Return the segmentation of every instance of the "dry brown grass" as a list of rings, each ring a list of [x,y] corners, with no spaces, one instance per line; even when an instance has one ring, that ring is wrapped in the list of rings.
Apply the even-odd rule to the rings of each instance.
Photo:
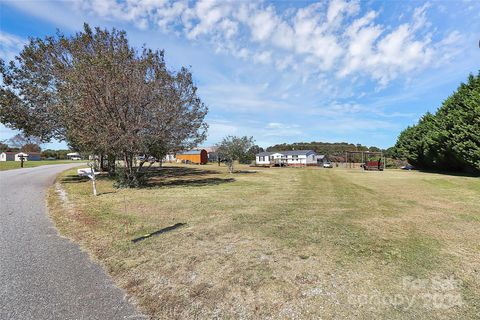
[[[174,167],[163,169],[148,188],[133,190],[115,190],[108,179],[99,180],[98,187],[101,194],[97,199],[90,196],[90,183],[76,180],[68,171],[59,180],[62,187],[68,194],[68,204],[64,204],[52,188],[49,199],[51,213],[60,230],[80,243],[105,266],[117,283],[138,301],[139,307],[155,319],[202,319],[206,318],[249,319],[336,319],[340,318],[371,319],[477,319],[480,308],[480,232],[480,180],[476,178],[401,171],[369,172],[354,170],[306,168],[270,168],[229,175],[224,167],[208,166]],[[186,226],[134,244],[129,240],[179,222],[186,222]]]

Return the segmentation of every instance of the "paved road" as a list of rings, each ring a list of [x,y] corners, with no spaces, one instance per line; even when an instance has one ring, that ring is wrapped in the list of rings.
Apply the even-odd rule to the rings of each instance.
[[[79,164],[68,164],[64,165],[50,165],[32,168],[19,169],[0,172],[0,320],[43,319],[102,319],[144,319],[126,299],[123,291],[116,287],[100,266],[89,260],[88,255],[80,250],[79,246],[65,238],[59,236],[47,215],[45,205],[45,192],[47,187],[53,183],[57,174]]]

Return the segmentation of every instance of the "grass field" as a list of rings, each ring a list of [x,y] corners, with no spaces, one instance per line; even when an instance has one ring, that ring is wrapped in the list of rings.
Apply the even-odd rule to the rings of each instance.
[[[141,309],[155,319],[414,319],[479,319],[480,312],[480,178],[392,170],[383,172],[363,172],[359,170],[307,168],[273,168],[269,169],[238,167],[241,172],[229,176],[224,167],[209,166],[169,167],[162,169],[148,188],[135,190],[115,189],[107,178],[98,181],[99,197],[91,197],[91,182],[76,179],[72,170],[64,173],[49,194],[50,212],[61,232],[77,241],[97,260],[104,265],[115,281],[135,299]],[[180,222],[187,225],[133,244],[132,239]]]
[[[24,168],[37,167],[37,166],[54,164],[73,163],[75,162],[71,160],[42,160],[40,161],[25,161],[24,164]],[[16,169],[21,169],[20,164],[21,166],[20,162],[16,161],[3,161],[1,162],[0,163],[0,171]]]

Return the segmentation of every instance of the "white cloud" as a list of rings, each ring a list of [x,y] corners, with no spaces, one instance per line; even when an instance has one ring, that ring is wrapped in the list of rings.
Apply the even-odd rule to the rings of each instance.
[[[117,0],[88,0],[84,2],[75,1],[75,7],[109,21],[121,21],[131,23],[141,29],[156,27],[164,32],[176,34],[192,41],[202,41],[211,44],[214,52],[232,55],[242,59],[251,59],[254,63],[271,64],[281,70],[291,69],[305,74],[306,79],[311,74],[334,74],[340,78],[348,77],[372,79],[381,86],[385,86],[398,77],[422,70],[426,68],[438,66],[438,61],[447,62],[454,58],[460,51],[455,50],[459,40],[458,32],[454,31],[442,36],[430,23],[428,18],[429,2],[413,9],[411,15],[405,14],[400,25],[391,25],[379,22],[382,18],[382,10],[362,10],[365,4],[356,0],[332,0],[327,3],[323,2],[310,3],[296,8],[287,8],[280,12],[274,4],[268,4],[262,1],[247,2],[232,0],[200,0],[195,2],[164,0],[125,1]]]
[[[7,62],[13,60],[15,56],[19,53],[27,42],[26,40],[11,34],[1,31],[0,32],[0,58]]]
[[[272,53],[269,51],[264,51],[257,54],[255,54],[253,58],[255,62],[265,64],[269,63],[271,60]]]
[[[92,1],[91,9],[101,15],[111,15],[121,19],[132,21],[140,21],[143,28],[143,18],[147,17],[165,30],[182,30],[187,38],[196,39],[202,37],[213,44],[217,52],[230,52],[235,56],[245,58],[251,56],[254,62],[269,63],[272,59],[280,70],[304,64],[311,70],[323,72],[334,72],[340,77],[356,74],[372,78],[382,86],[386,85],[392,80],[403,74],[430,66],[442,52],[437,45],[454,46],[455,36],[444,38],[433,44],[431,34],[427,32],[430,26],[427,17],[428,3],[414,9],[409,22],[396,26],[385,26],[375,22],[381,13],[372,10],[359,17],[360,3],[356,1],[332,0],[328,4],[314,3],[301,8],[288,10],[286,15],[279,14],[273,5],[266,6],[262,3],[204,0],[194,3],[162,1],[125,2],[119,3],[113,0],[108,1]],[[449,58],[453,57],[455,51],[449,51]]]

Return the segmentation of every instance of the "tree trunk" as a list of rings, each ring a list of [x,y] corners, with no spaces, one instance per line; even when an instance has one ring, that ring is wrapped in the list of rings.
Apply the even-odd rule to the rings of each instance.
[[[109,154],[108,156],[107,154],[107,164],[109,175],[114,175],[115,173],[116,164],[115,163],[116,159],[115,155],[113,155]]]
[[[227,163],[228,167],[229,173],[232,174],[234,169],[234,165],[233,161],[230,161]]]
[[[91,171],[91,177],[90,177],[92,181],[93,193],[94,196],[97,196],[96,182],[95,171],[95,165],[93,161],[90,165]]]
[[[105,162],[107,162],[104,160],[107,160],[105,155],[103,154],[101,154],[100,157],[100,171],[104,172],[109,170],[107,169],[109,169]]]

